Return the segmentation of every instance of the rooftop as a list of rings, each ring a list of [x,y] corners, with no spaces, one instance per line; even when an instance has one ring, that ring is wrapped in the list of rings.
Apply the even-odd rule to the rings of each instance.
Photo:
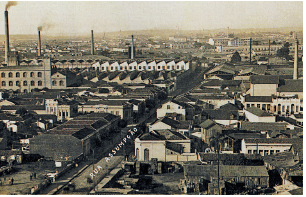
[[[262,117],[273,116],[268,113],[256,107],[250,107],[246,109],[245,110],[259,117]]]

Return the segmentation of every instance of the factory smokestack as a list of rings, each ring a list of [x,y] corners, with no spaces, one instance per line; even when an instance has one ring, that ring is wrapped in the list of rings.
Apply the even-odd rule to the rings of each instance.
[[[91,55],[94,55],[94,39],[93,30],[91,30]]]
[[[131,59],[135,58],[134,57],[134,47],[133,38],[133,34],[132,36],[132,40],[131,53]]]
[[[40,58],[41,54],[41,41],[40,30],[38,30],[38,55]]]
[[[251,63],[252,59],[251,61],[252,54],[252,38],[250,38],[250,65],[252,62]]]
[[[294,80],[298,79],[298,39],[296,39],[295,42],[295,48],[294,61],[294,65],[293,78]]]
[[[8,13],[7,8],[6,6],[6,11],[4,12],[5,22],[5,64],[8,64],[8,59],[9,49],[10,51],[9,46],[9,30],[8,17]]]

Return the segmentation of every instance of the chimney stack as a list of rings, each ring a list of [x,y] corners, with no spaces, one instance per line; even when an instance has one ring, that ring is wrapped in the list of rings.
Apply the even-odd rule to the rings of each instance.
[[[94,55],[94,39],[93,30],[91,30],[91,55]]]
[[[132,40],[131,53],[131,59],[135,58],[134,57],[134,47],[133,38],[133,34],[132,36]]]
[[[5,62],[8,66],[8,58],[10,49],[9,48],[9,26],[8,22],[9,24],[8,19],[8,11],[6,11],[4,12],[5,22]]]
[[[40,30],[38,30],[38,55],[40,58],[41,54],[41,43]]]
[[[294,61],[294,65],[293,78],[294,80],[298,79],[298,39],[296,39],[295,42],[295,48]]]
[[[227,38],[229,38],[229,27],[227,27]]]
[[[252,38],[250,38],[250,64],[252,64],[252,59],[251,61],[252,53]]]

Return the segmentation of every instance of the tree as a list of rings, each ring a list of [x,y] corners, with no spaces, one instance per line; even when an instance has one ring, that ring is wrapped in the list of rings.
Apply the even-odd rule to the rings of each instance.
[[[16,114],[20,114],[20,116],[22,116],[26,114],[27,112],[26,108],[22,107],[21,107],[16,110]]]
[[[237,62],[241,62],[241,58],[240,54],[236,51],[231,58],[231,61],[232,63]]]
[[[9,98],[9,94],[5,92],[2,93],[2,98],[4,99],[8,99]]]
[[[290,45],[287,41],[282,48],[277,50],[277,54],[276,54],[277,56],[282,58],[286,58],[287,61],[292,59],[292,56],[289,55],[290,50],[289,49]]]
[[[151,99],[147,99],[149,100],[146,100],[146,107],[149,109],[151,109],[155,107],[155,101]]]
[[[121,128],[125,128],[127,125],[127,121],[122,119],[118,122],[118,126]]]

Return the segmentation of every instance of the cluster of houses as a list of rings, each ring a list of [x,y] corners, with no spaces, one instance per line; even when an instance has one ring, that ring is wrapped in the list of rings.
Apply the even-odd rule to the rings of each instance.
[[[303,147],[303,79],[294,80],[288,76],[283,76],[255,74],[249,75],[247,80],[233,80],[235,76],[239,76],[239,72],[233,70],[227,71],[227,64],[213,68],[205,74],[203,83],[186,94],[175,97],[162,104],[156,111],[156,120],[147,124],[149,132],[141,135],[135,141],[135,155],[138,161],[146,163],[156,159],[160,162],[181,164],[184,168],[184,178],[181,182],[182,192],[203,192],[207,194],[230,194],[234,191],[239,192],[243,188],[253,189],[258,187],[265,188],[280,184],[284,184],[286,180],[300,182],[303,176],[301,172]],[[220,183],[218,188],[217,183],[216,160],[217,152],[231,160],[234,164],[228,165],[224,161],[220,167]],[[294,162],[284,166],[280,166],[273,160],[266,160],[274,156],[281,161],[288,158],[294,158]],[[281,182],[275,182],[269,171],[276,171],[281,178]],[[235,158],[237,154],[246,157],[242,162],[238,162]],[[216,138],[220,146],[218,150],[215,145]],[[212,154],[215,158],[209,158]],[[296,167],[297,171],[292,172]]]
[[[183,71],[189,68],[189,63],[172,61],[150,62],[145,61],[115,62],[94,63],[95,71],[84,70],[77,73],[70,71],[60,70],[51,76],[59,78],[70,75],[74,83],[80,83],[76,88],[53,88],[20,95],[5,99],[0,102],[1,111],[0,115],[3,125],[0,141],[0,149],[8,149],[9,142],[27,153],[43,155],[58,162],[68,162],[90,154],[95,146],[104,139],[119,131],[119,122],[124,121],[129,124],[136,123],[146,113],[155,108],[157,116],[146,121],[147,130],[134,140],[136,162],[149,164],[154,163],[170,163],[183,168],[184,174],[180,187],[183,192],[205,192],[209,194],[231,194],[244,188],[272,187],[277,184],[284,184],[286,180],[300,183],[302,177],[303,129],[303,79],[293,79],[288,75],[273,75],[269,73],[271,69],[261,65],[248,68],[238,68],[226,64],[212,66],[205,72],[202,83],[191,89],[187,93],[171,97],[166,95],[174,88]],[[279,176],[280,180],[276,181],[270,177],[272,172]],[[13,143],[17,136],[24,138],[19,143]],[[277,164],[277,160],[287,160],[291,163]],[[216,164],[220,164],[219,175]],[[59,82],[50,81],[52,86]]]

